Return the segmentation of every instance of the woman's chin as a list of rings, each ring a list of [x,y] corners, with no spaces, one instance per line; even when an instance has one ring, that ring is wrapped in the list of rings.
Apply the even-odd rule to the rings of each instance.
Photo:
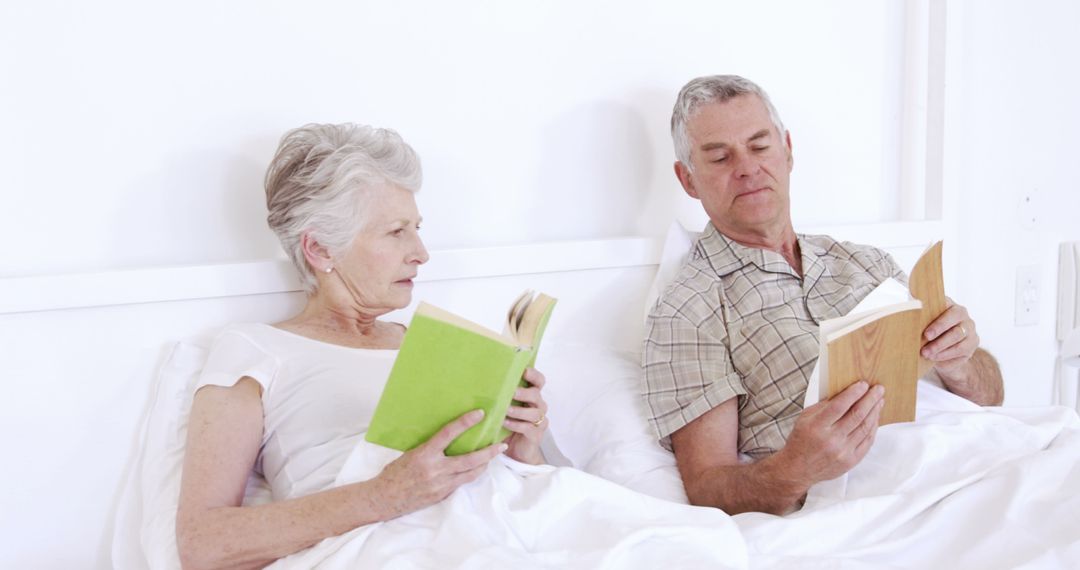
[[[411,286],[405,291],[400,291],[394,296],[392,305],[393,305],[394,310],[403,309],[409,306],[412,301],[412,292]]]

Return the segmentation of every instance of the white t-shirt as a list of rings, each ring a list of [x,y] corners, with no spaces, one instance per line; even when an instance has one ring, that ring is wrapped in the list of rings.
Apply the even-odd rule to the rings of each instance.
[[[228,327],[215,340],[196,388],[209,385],[230,387],[246,375],[261,384],[264,416],[264,434],[254,469],[265,477],[271,488],[274,500],[282,500],[310,494],[330,487],[349,454],[366,431],[398,350],[357,349],[330,344],[311,339],[264,324],[244,324]]]

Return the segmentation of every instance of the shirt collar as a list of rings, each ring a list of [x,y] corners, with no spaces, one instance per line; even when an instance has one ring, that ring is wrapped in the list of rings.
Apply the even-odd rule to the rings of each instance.
[[[719,276],[724,276],[751,264],[764,271],[789,274],[798,278],[799,277],[781,254],[770,250],[744,246],[732,240],[718,231],[710,220],[696,246],[699,256],[705,257]],[[796,234],[802,255],[804,276],[808,275],[812,267],[816,269],[819,258],[825,254],[824,249],[808,240],[801,234]]]

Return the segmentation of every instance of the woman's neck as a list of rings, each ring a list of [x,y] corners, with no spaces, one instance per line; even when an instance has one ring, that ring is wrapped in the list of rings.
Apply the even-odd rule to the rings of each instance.
[[[388,311],[369,311],[344,303],[336,302],[317,292],[308,298],[307,304],[299,314],[274,326],[306,337],[325,342],[357,348],[399,348],[404,329],[400,324],[382,322],[377,318]]]

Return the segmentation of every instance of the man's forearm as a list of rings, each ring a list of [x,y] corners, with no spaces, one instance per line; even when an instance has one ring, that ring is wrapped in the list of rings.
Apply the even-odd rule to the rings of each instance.
[[[1004,395],[1003,380],[998,363],[990,353],[980,348],[976,350],[965,366],[956,372],[948,375],[937,372],[947,390],[978,404],[985,406],[1002,405]]]
[[[732,515],[745,512],[762,512],[780,515],[786,514],[797,509],[809,486],[785,468],[777,453],[754,463],[717,466],[708,469],[686,483],[686,491],[691,504],[717,507]]]

